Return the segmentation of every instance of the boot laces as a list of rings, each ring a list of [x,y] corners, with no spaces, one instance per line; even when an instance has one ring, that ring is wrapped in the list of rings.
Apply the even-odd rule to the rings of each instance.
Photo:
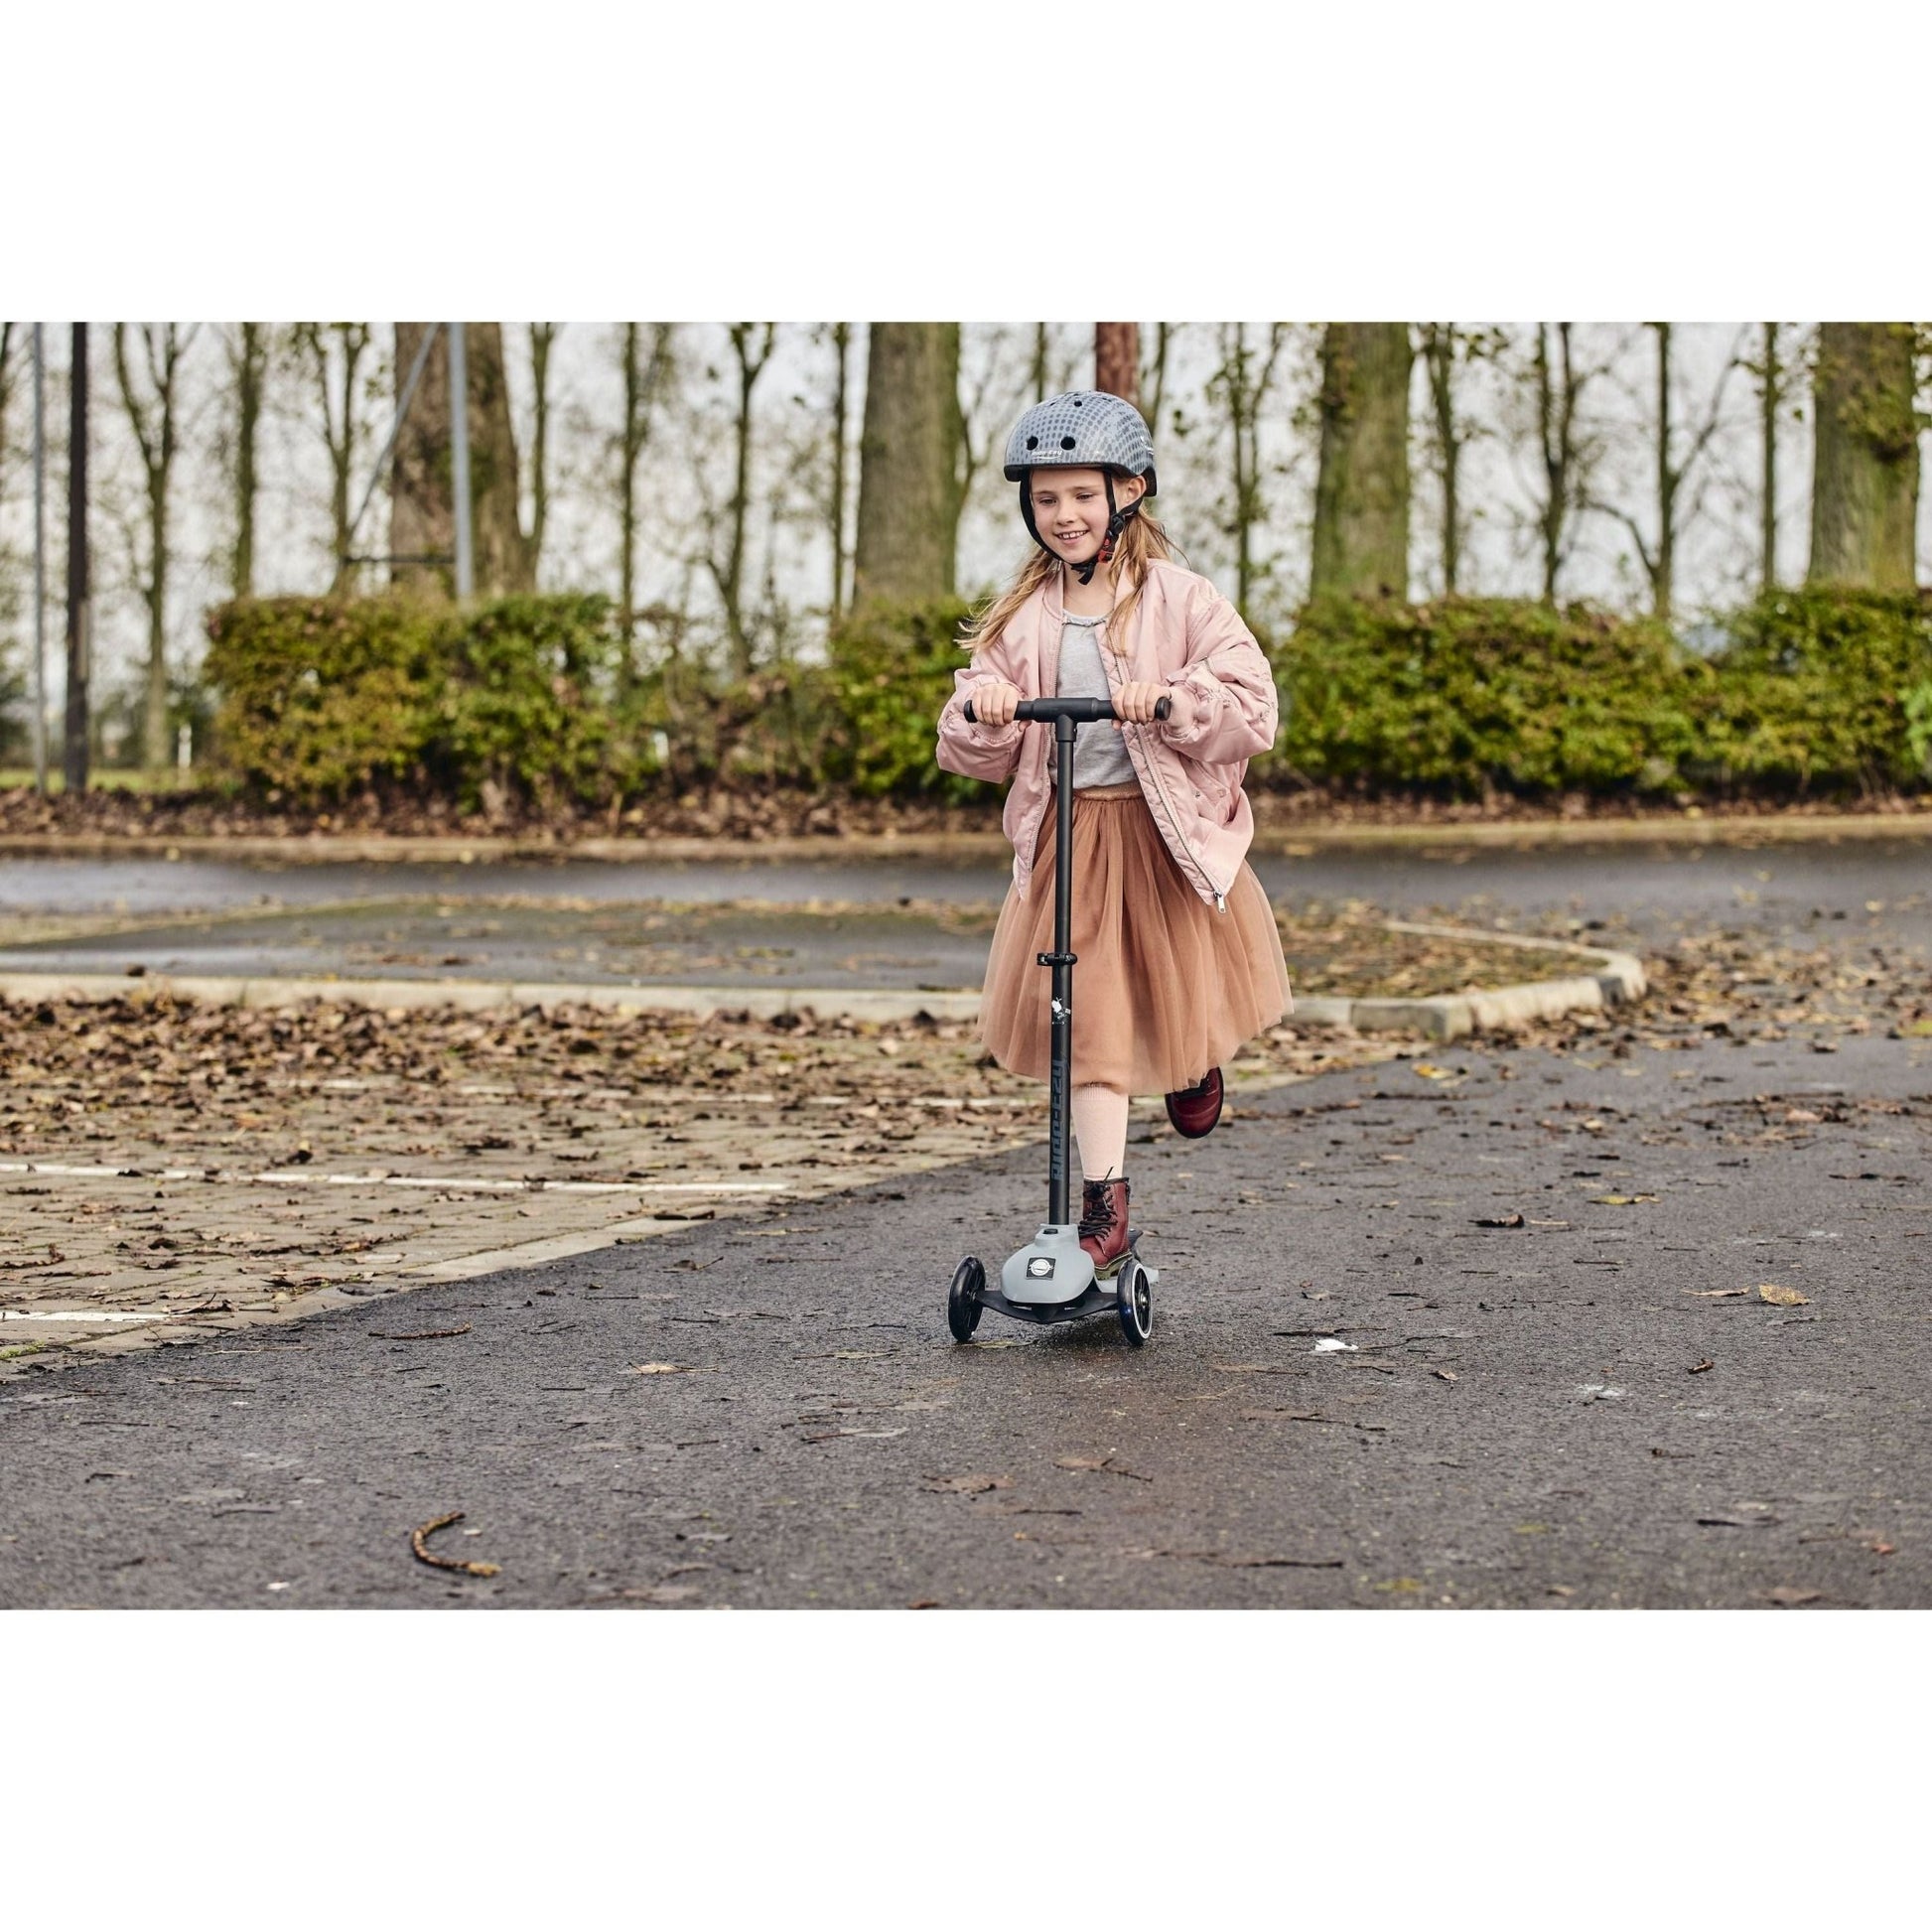
[[[1078,1230],[1082,1238],[1105,1235],[1117,1224],[1113,1192],[1116,1182],[1088,1180],[1083,1183],[1083,1211]]]

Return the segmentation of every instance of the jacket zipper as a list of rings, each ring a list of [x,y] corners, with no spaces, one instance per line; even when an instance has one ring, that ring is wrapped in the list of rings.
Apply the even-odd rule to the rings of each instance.
[[[1155,787],[1160,796],[1173,842],[1177,844],[1201,879],[1209,885],[1217,911],[1226,913],[1225,892],[1217,887],[1214,879],[1181,834],[1164,781],[1159,770],[1157,759],[1143,737],[1141,741],[1143,759],[1147,769],[1154,777]],[[1152,728],[1139,725],[1136,734],[1144,734]]]

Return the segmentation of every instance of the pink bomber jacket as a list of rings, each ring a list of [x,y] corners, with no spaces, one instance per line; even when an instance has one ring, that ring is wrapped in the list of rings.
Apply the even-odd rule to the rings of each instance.
[[[1227,599],[1208,580],[1170,561],[1153,561],[1132,618],[1125,659],[1104,636],[1100,653],[1113,686],[1137,680],[1184,687],[1195,702],[1196,719],[1184,729],[1166,723],[1123,726],[1123,736],[1152,816],[1176,864],[1202,897],[1222,909],[1254,836],[1253,811],[1242,787],[1248,759],[1272,748],[1278,725],[1278,696],[1266,656]],[[1061,582],[1054,576],[1019,609],[999,636],[983,643],[955,677],[955,688],[938,721],[937,763],[948,771],[997,783],[1013,776],[1002,823],[1014,846],[1016,890],[1026,896],[1040,826],[1050,801],[1051,732],[1017,722],[997,730],[966,720],[963,707],[978,687],[1004,680],[1029,698],[1055,694],[1063,614]]]

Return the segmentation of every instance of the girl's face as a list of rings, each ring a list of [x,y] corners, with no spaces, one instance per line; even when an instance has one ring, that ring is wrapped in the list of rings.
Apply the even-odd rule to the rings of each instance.
[[[1043,469],[1032,474],[1032,500],[1035,520],[1040,535],[1055,554],[1071,565],[1083,564],[1099,551],[1110,516],[1105,478],[1099,469]],[[1145,492],[1144,479],[1117,477],[1113,481],[1116,506],[1124,508]]]

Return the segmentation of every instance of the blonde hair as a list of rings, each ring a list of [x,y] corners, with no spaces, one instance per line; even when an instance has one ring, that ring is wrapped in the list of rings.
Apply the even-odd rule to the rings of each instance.
[[[1149,565],[1154,560],[1173,560],[1177,555],[1161,524],[1142,511],[1128,518],[1117,541],[1111,566],[1117,578],[1126,582],[1129,591],[1116,608],[1103,634],[1112,649],[1125,656],[1127,624],[1144,586]],[[1009,586],[968,622],[960,634],[960,647],[970,650],[997,640],[1020,608],[1061,568],[1061,559],[1037,546]]]

